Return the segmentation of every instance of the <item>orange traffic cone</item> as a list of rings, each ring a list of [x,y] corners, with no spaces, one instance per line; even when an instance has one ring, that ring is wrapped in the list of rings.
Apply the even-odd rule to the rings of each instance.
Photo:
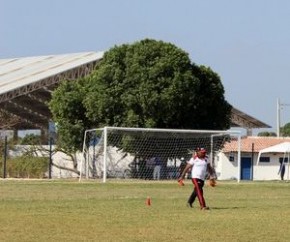
[[[151,206],[151,198],[149,197],[147,197],[146,201],[146,205],[149,206]]]

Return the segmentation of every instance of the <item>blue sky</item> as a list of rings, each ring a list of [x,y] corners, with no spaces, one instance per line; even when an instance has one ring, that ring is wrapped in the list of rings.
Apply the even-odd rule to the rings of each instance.
[[[88,51],[105,51],[116,45],[138,41],[145,38],[150,38],[172,43],[189,53],[192,62],[210,67],[219,74],[225,89],[225,97],[233,106],[262,121],[274,127],[268,131],[276,131],[277,111],[277,97],[284,104],[290,104],[290,31],[289,27],[290,19],[290,0],[245,0],[241,1],[225,0],[87,0],[0,0],[0,58],[7,58],[70,53]],[[290,122],[290,106],[285,106],[281,111],[281,125]]]

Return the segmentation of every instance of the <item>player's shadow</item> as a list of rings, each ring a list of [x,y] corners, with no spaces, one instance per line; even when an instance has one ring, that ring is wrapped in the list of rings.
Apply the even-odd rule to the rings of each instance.
[[[243,209],[247,207],[239,207],[235,206],[233,207],[210,207],[211,210],[220,210],[235,209]]]

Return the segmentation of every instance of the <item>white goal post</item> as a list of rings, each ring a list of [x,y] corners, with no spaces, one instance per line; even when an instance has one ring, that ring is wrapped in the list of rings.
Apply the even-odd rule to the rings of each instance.
[[[117,127],[106,127],[94,129],[86,130],[84,135],[82,159],[79,167],[80,173],[79,180],[86,179],[101,179],[104,183],[108,178],[117,179],[138,179],[151,180],[155,179],[160,180],[171,179],[175,179],[179,176],[181,163],[190,159],[193,151],[197,148],[205,148],[208,152],[210,161],[215,167],[215,156],[224,146],[228,142],[234,139],[240,143],[241,135],[239,131],[195,130],[171,129],[137,128]],[[238,171],[240,175],[240,144],[238,149]]]

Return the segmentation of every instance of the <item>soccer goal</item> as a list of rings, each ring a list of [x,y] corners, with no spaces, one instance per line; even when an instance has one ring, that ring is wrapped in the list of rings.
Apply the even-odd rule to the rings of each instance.
[[[215,156],[224,146],[228,142],[234,139],[240,141],[240,132],[236,131],[191,130],[171,129],[136,128],[114,127],[105,127],[103,128],[86,130],[83,143],[83,158],[80,165],[80,180],[85,179],[101,179],[104,183],[108,179],[127,179],[154,180],[177,179],[180,173],[180,167],[183,162],[187,161],[191,158],[193,151],[197,148],[205,148],[208,152],[210,161],[214,167]]]

